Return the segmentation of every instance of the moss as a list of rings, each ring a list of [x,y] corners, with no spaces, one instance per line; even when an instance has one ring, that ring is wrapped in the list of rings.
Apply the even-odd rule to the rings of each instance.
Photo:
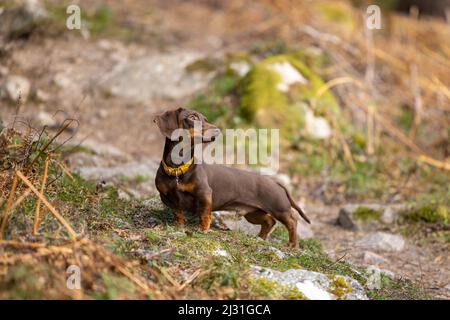
[[[365,207],[358,207],[353,213],[353,217],[358,220],[365,222],[376,220],[380,219],[382,214],[382,210],[377,210]]]
[[[185,70],[190,73],[200,72],[203,73],[209,73],[214,71],[218,68],[216,66],[219,62],[214,59],[210,58],[206,57],[207,58],[201,58],[194,61],[189,64],[185,67]]]
[[[349,285],[344,277],[339,276],[335,276],[332,281],[331,284],[330,292],[335,295],[337,299],[341,299],[345,298],[348,294],[352,292],[352,288]]]
[[[428,204],[421,207],[416,208],[411,210],[406,213],[406,220],[412,222],[437,223],[442,223],[446,225],[450,224],[450,218],[449,207],[445,205],[433,204]]]
[[[315,112],[322,115],[330,112],[339,113],[339,108],[335,99],[331,93],[327,92],[316,101],[316,91],[325,84],[322,79],[311,71],[306,65],[292,55],[278,55],[267,58],[254,66],[241,81],[239,94],[240,98],[239,107],[239,114],[249,122],[255,122],[258,126],[265,127],[278,127],[288,136],[297,136],[303,125],[303,110],[299,107],[298,103],[302,101],[313,103],[316,107]],[[278,73],[270,67],[277,63],[288,63],[294,67],[308,82],[307,84],[298,84],[291,86],[289,93],[282,92],[276,87],[282,79]]]
[[[258,298],[273,299],[277,300],[281,299],[292,300],[307,300],[304,294],[296,288],[291,286],[283,286],[272,280],[267,279],[262,277],[253,277],[249,282],[250,290],[254,296],[253,298]]]
[[[349,31],[354,30],[355,24],[354,17],[351,10],[349,10],[348,6],[342,3],[332,2],[334,3],[322,3],[318,4],[318,11],[326,21],[338,24],[342,27]]]

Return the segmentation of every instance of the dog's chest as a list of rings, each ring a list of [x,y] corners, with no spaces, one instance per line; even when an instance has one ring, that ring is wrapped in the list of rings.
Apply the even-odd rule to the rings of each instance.
[[[196,201],[194,196],[192,193],[194,189],[194,185],[192,183],[188,183],[172,181],[161,181],[156,184],[162,200],[165,204],[172,208],[179,208],[191,211],[195,211],[195,205]]]

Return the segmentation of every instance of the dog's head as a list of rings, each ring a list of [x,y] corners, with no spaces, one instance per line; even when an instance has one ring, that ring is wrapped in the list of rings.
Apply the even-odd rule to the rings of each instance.
[[[188,130],[189,134],[192,139],[201,134],[201,142],[209,142],[214,141],[216,137],[220,134],[220,129],[208,122],[205,116],[198,112],[182,108],[177,108],[179,109],[167,111],[159,115],[155,116],[154,121],[157,125],[161,133],[171,140],[173,132],[177,129],[183,129]]]

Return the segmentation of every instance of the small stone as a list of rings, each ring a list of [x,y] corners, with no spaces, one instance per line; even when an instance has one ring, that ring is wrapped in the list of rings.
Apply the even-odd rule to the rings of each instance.
[[[278,249],[274,247],[270,246],[260,246],[258,249],[262,251],[270,251],[274,253],[279,259],[284,259],[287,255],[285,253]]]
[[[363,260],[365,264],[370,265],[376,265],[385,264],[389,263],[389,261],[383,257],[373,252],[369,251],[365,251],[363,254]]]
[[[382,222],[385,224],[393,224],[396,220],[397,215],[395,211],[390,207],[387,207],[384,211],[380,218],[381,222]]]
[[[362,247],[371,249],[376,250],[394,252],[399,252],[403,250],[405,245],[405,241],[403,237],[396,235],[383,232],[377,232],[368,235],[358,241],[357,245]]]
[[[216,249],[213,253],[214,256],[227,257],[229,257],[229,253],[225,250],[221,249]]]
[[[30,82],[25,78],[21,76],[14,75],[8,76],[5,82],[4,86],[4,90],[8,98],[13,102],[18,102],[20,98],[22,103],[26,102],[28,98],[30,91]]]
[[[448,284],[443,288],[450,292],[450,283]]]

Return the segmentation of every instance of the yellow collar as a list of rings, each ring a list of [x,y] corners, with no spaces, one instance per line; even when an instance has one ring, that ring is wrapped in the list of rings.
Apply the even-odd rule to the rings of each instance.
[[[178,167],[169,167],[164,161],[164,160],[161,161],[165,173],[170,176],[174,176],[176,177],[180,176],[188,171],[194,160],[194,158],[191,158],[189,161],[182,165]]]

